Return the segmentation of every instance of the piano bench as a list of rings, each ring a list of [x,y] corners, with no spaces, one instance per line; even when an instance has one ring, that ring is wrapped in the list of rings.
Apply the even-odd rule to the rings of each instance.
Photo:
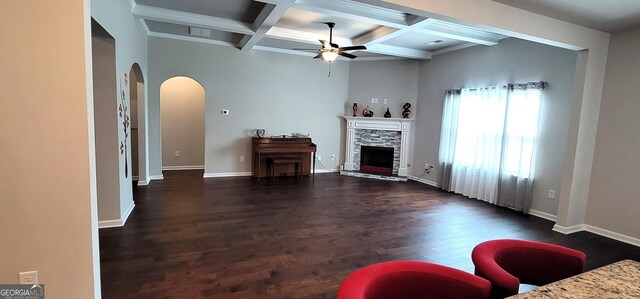
[[[294,164],[295,168],[295,176],[300,177],[302,177],[302,165],[303,159],[296,157],[270,157],[267,159],[268,165],[268,170],[271,178],[274,178],[275,166],[278,164]]]

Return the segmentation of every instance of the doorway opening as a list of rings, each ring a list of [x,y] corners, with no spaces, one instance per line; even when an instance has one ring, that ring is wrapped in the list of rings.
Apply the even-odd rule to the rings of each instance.
[[[118,121],[117,107],[118,101],[116,66],[116,48],[115,39],[98,23],[93,18],[91,22],[92,36],[92,60],[93,78],[95,153],[96,165],[96,176],[98,207],[98,216],[99,222],[109,221],[120,218],[120,161]]]
[[[132,176],[134,185],[146,185],[149,183],[148,174],[148,165],[147,161],[148,153],[148,145],[147,128],[146,105],[144,77],[141,68],[138,63],[134,63],[129,72],[130,83],[129,88],[130,99],[131,133],[131,154]],[[135,200],[135,191],[134,198]]]
[[[181,170],[204,169],[205,151],[205,88],[195,80],[188,77],[178,76],[165,80],[160,87],[162,158],[162,170]]]

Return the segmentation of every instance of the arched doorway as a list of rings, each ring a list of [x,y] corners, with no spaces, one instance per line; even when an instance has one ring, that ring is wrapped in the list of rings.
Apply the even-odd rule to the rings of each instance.
[[[146,93],[143,73],[138,63],[134,63],[131,68],[129,73],[130,81],[129,87],[130,103],[131,129],[131,155],[132,175],[133,181],[140,185],[146,185],[149,183],[148,174],[148,134],[147,135]]]
[[[188,77],[178,76],[165,80],[160,87],[162,158],[162,170],[181,170],[204,169],[205,129],[205,90],[203,86],[193,79]]]

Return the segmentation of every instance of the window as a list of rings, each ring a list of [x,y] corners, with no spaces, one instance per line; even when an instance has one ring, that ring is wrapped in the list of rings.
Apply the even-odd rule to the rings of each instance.
[[[507,115],[504,149],[504,163],[503,170],[508,174],[520,177],[528,177],[531,172],[534,155],[534,147],[538,124],[541,94],[540,89],[530,89],[522,90],[516,89],[511,92],[508,100]]]

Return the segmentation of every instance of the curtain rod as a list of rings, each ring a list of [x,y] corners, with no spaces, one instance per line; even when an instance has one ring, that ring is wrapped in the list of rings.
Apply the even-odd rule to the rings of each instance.
[[[547,87],[549,85],[547,81],[533,81],[535,82],[519,83],[509,83],[506,85],[501,85],[500,87],[508,88],[513,90],[514,89],[521,89],[536,88],[543,89]],[[459,89],[455,89],[445,90],[445,93],[460,93],[463,88]],[[482,88],[467,88],[467,90],[469,90],[474,91],[480,89],[484,89]],[[486,88],[496,88],[499,86],[490,86],[488,87],[483,87]]]

